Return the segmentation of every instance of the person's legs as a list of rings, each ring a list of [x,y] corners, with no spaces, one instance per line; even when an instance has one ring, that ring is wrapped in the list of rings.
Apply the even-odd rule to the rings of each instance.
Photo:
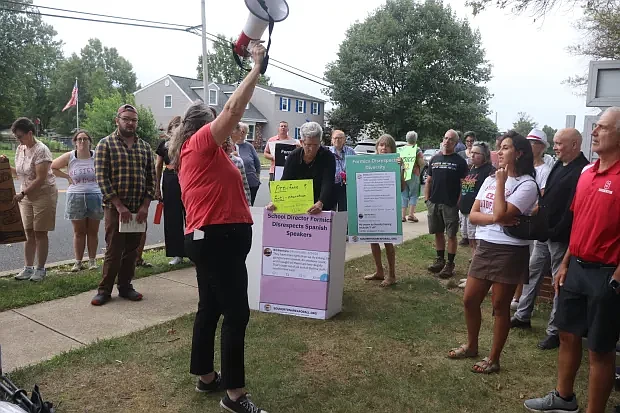
[[[166,257],[185,257],[184,244],[184,212],[181,197],[181,191],[177,174],[166,169],[163,175],[162,184],[164,208],[163,214],[164,216],[164,233]],[[146,238],[146,231],[141,241],[139,253],[139,258],[142,258],[142,252]]]
[[[530,322],[538,292],[541,284],[550,267],[550,255],[548,246],[546,242],[542,242],[536,241],[529,262],[529,283],[523,286],[523,289],[517,310],[513,317],[517,320],[526,323]]]
[[[493,283],[492,299],[494,316],[495,317],[492,347],[489,357],[490,362],[499,364],[500,356],[508,336],[510,328],[510,303],[513,296],[516,285],[513,284]]]
[[[26,240],[24,244],[24,259],[26,267],[34,267],[34,262],[36,250],[36,241],[34,231],[34,212],[32,204],[26,197],[19,202],[19,208],[23,226],[25,230]]]
[[[408,205],[409,200],[407,187],[405,187],[401,192],[401,203],[402,209],[401,207],[402,215],[402,221],[404,222],[406,221]]]
[[[375,270],[374,279],[384,279],[384,269],[382,265],[381,250],[380,244],[376,243],[371,243],[371,250],[375,265]]]
[[[467,328],[468,338],[467,347],[470,353],[475,354],[478,352],[478,340],[481,323],[481,305],[487,295],[492,283],[487,280],[483,280],[470,276],[468,276],[463,299],[465,317]]]
[[[565,399],[570,399],[574,394],[574,384],[577,373],[580,366],[582,355],[582,339],[581,337],[571,333],[560,331],[560,345],[558,355],[558,375],[557,390],[560,396]]]
[[[98,294],[110,296],[121,265],[121,261],[125,247],[125,233],[118,233],[119,219],[118,212],[112,207],[107,207],[104,211],[104,221],[106,248],[102,272],[102,279],[98,288]]]
[[[120,264],[117,280],[117,287],[120,294],[125,294],[134,290],[131,283],[135,275],[136,264],[138,253],[138,249],[144,237],[144,233],[125,233],[125,241]]]
[[[36,248],[37,262],[37,269],[44,269],[48,256],[49,249],[48,232],[46,231],[35,231]]]
[[[590,366],[588,388],[588,400],[587,413],[604,413],[607,402],[614,384],[615,376],[615,351],[600,353],[590,350],[589,355]]]
[[[434,234],[435,241],[436,257],[434,262],[428,268],[429,271],[433,273],[438,273],[445,267],[445,237],[444,232],[446,228],[441,211],[441,205],[437,204],[433,204],[430,200],[426,202],[427,210],[429,234]]]
[[[30,267],[34,267],[34,262],[36,250],[36,244],[35,231],[32,229],[25,229],[26,237],[26,241],[24,245],[24,256],[25,266]]]
[[[550,260],[552,275],[552,283],[555,283],[555,277],[558,271],[568,248],[567,244],[557,242],[547,241],[550,254]],[[554,295],[552,308],[549,319],[547,329],[547,335],[558,335],[558,330],[555,324],[555,316],[558,304],[558,295]]]
[[[81,219],[79,220],[71,220],[73,228],[74,234],[73,244],[74,248],[74,254],[76,262],[78,263],[82,261],[86,245],[87,233],[87,219]]]
[[[87,243],[88,253],[89,259],[92,260],[96,259],[98,244],[98,237],[100,222],[100,220],[93,219],[88,217],[86,220]]]
[[[254,186],[256,187],[250,187],[251,201],[251,206],[254,206],[255,200],[260,187],[258,186]]]
[[[142,256],[146,241],[146,235],[148,228],[147,228],[144,233],[141,233],[141,234],[138,245],[136,251],[136,262],[138,266],[142,266],[144,263]]]

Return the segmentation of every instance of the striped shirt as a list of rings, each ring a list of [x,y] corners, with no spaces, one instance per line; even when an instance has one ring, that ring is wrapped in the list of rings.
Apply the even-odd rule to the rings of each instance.
[[[338,184],[338,183],[342,183],[342,177],[341,172],[346,173],[346,163],[345,158],[349,155],[356,155],[355,151],[352,148],[345,145],[339,154],[334,146],[329,146],[329,150],[334,154],[336,161],[336,169],[334,182]]]
[[[231,160],[239,170],[241,175],[246,198],[248,205],[251,205],[251,194],[250,189],[245,170],[243,159],[234,155],[232,153],[228,155]]]
[[[138,137],[130,149],[116,131],[98,142],[95,152],[95,169],[97,182],[103,195],[104,206],[112,206],[111,199],[116,196],[132,213],[136,213],[146,198],[154,199],[154,191],[155,171],[152,151],[150,145]]]

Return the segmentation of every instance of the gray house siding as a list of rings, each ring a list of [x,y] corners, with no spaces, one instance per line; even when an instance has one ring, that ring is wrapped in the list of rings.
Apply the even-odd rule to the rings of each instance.
[[[175,116],[183,114],[191,102],[173,81],[167,76],[135,93],[135,100],[137,105],[142,105],[146,107],[150,107],[155,119],[157,126],[165,129],[172,118]],[[164,108],[164,100],[166,95],[171,95],[171,108]],[[168,80],[168,86],[166,86],[166,80]]]

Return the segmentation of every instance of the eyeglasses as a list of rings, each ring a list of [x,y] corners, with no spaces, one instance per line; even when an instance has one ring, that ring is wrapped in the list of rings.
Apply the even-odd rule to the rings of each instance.
[[[472,143],[475,141],[471,140],[466,140],[466,143]]]
[[[483,155],[482,153],[478,152],[470,152],[472,156],[477,155]]]
[[[79,142],[87,142],[90,140],[87,138],[77,138],[76,141]]]
[[[132,118],[120,117],[119,119],[126,123],[137,123],[138,121],[138,119],[136,118]]]

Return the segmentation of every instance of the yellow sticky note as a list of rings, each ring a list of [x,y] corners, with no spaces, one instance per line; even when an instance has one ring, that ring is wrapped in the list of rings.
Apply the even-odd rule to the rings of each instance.
[[[305,214],[311,208],[314,203],[313,184],[312,180],[309,179],[305,180],[275,181],[270,182],[270,188],[272,201],[276,208],[274,212],[278,213],[295,214]]]

